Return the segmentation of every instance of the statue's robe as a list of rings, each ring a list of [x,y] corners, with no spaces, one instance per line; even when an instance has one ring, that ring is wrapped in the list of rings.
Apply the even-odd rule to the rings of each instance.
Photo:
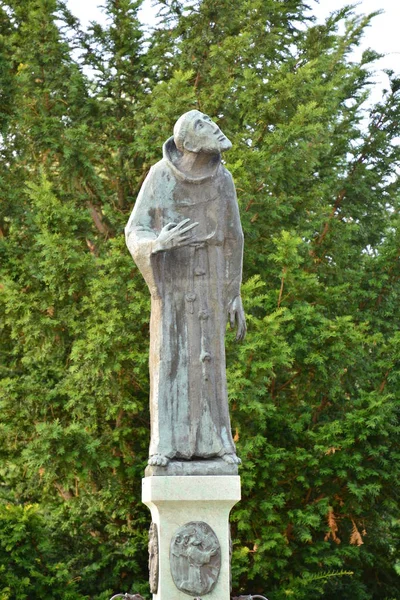
[[[220,155],[213,157],[208,176],[196,178],[185,175],[176,165],[180,155],[172,137],[164,144],[162,160],[152,167],[142,187],[125,230],[128,247],[149,288],[151,296],[150,343],[150,397],[151,429],[150,456],[157,454],[178,459],[208,458],[236,452],[231,432],[227,396],[224,343],[229,303],[240,294],[242,266],[243,239],[234,184],[230,173],[221,165]],[[189,245],[154,253],[154,242],[162,228],[170,222],[178,223],[186,218],[199,223],[192,231]]]

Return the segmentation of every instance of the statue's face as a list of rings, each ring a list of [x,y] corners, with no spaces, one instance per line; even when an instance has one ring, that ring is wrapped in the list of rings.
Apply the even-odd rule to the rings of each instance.
[[[225,136],[217,125],[206,115],[199,112],[190,124],[186,134],[183,146],[186,149],[193,152],[199,152],[201,151],[212,154],[222,152],[231,148],[232,145],[229,139]]]

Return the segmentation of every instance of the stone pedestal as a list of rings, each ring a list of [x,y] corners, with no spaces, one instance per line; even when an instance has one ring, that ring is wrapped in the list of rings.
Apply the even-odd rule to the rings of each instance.
[[[220,571],[212,590],[206,594],[207,600],[230,600],[230,543],[229,514],[231,509],[240,499],[240,476],[210,476],[159,476],[145,477],[142,481],[142,501],[150,508],[153,522],[157,525],[158,535],[159,576],[157,593],[153,595],[153,600],[188,600],[189,596],[194,597],[200,594],[189,594],[180,590],[174,582],[170,564],[170,553],[171,541],[176,539],[178,530],[189,523],[206,523],[217,536],[220,548]],[[195,539],[191,559],[182,558],[183,569],[191,569],[192,580],[200,573],[199,560],[192,556],[202,546],[196,546],[197,542]],[[214,565],[211,570],[215,572]]]

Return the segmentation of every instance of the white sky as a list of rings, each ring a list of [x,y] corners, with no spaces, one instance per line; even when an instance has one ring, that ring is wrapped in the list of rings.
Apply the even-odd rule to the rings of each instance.
[[[360,51],[355,55],[358,59],[361,50],[369,47],[386,56],[376,63],[377,74],[375,78],[376,82],[376,89],[373,95],[373,100],[377,100],[383,87],[387,86],[387,78],[382,69],[391,69],[400,74],[400,36],[399,32],[400,14],[400,0],[361,0],[357,2],[349,0],[310,0],[309,4],[313,6],[312,11],[320,22],[331,12],[349,4],[357,4],[357,13],[366,14],[379,10],[384,10],[383,14],[375,17],[371,25],[366,31]],[[67,0],[67,4],[72,13],[80,19],[82,25],[87,26],[90,21],[96,21],[104,23],[105,19],[100,7],[103,4],[101,0]],[[152,6],[152,0],[145,0],[140,13],[141,20],[150,25],[154,24],[154,16],[155,12]]]

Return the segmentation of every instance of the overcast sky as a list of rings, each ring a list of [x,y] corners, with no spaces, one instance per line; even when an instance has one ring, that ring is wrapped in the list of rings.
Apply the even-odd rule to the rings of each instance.
[[[400,0],[360,0],[357,4],[357,12],[367,14],[382,8],[384,13],[375,17],[372,24],[366,31],[361,49],[369,47],[386,56],[379,61],[376,66],[378,71],[376,76],[377,88],[374,94],[374,99],[379,98],[380,91],[387,83],[387,77],[383,74],[382,69],[391,69],[396,72],[400,73],[400,36],[398,32],[400,20]],[[67,0],[67,4],[73,14],[79,18],[85,27],[92,20],[104,23],[104,15],[99,7],[104,3],[100,0]],[[310,0],[314,13],[319,20],[323,20],[331,12],[348,4],[352,4],[351,0],[319,0]],[[141,20],[149,25],[154,24],[154,9],[152,9],[152,0],[145,0],[140,13]]]

